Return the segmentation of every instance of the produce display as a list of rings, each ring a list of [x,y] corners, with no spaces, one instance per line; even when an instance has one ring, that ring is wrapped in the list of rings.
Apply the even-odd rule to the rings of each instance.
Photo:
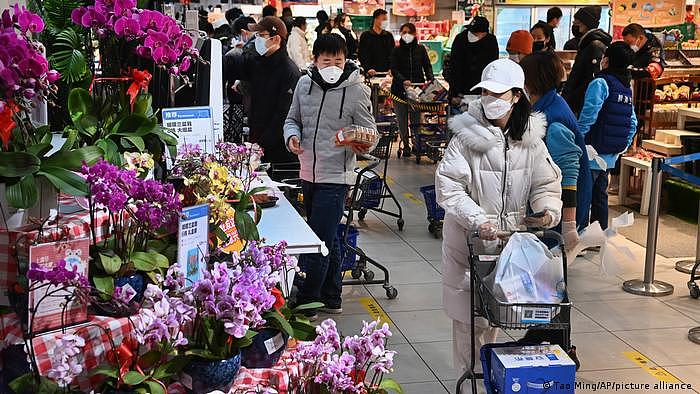
[[[655,89],[655,98],[657,102],[669,101],[688,100],[700,100],[700,88],[696,88],[691,91],[691,86],[683,85],[679,86],[674,83],[670,83],[672,84],[665,85],[660,89]]]

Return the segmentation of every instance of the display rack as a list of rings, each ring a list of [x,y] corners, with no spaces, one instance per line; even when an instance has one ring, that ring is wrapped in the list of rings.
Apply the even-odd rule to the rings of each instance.
[[[654,115],[656,110],[658,113],[659,105],[678,105],[690,108],[700,104],[700,95],[693,95],[694,89],[700,89],[700,69],[694,76],[688,72],[695,69],[687,69],[685,75],[671,76],[667,76],[666,70],[663,77],[655,79],[649,78],[638,79],[634,80],[634,105],[639,125],[638,130],[638,139],[653,139],[656,128],[670,128],[675,126],[675,122],[666,121]],[[679,86],[690,86],[690,92],[686,97],[667,100],[660,100],[655,94],[656,90],[662,90],[664,86],[672,84]]]

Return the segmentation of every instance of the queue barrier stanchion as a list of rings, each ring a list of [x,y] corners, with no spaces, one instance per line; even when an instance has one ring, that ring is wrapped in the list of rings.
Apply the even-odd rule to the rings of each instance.
[[[700,326],[689,329],[688,338],[688,339],[693,342],[697,344],[700,344]]]
[[[658,232],[662,171],[692,184],[700,186],[700,177],[685,172],[672,166],[687,162],[700,160],[700,152],[691,154],[666,158],[653,158],[649,176],[652,177],[646,249],[644,280],[630,280],[623,283],[623,289],[629,293],[647,296],[665,296],[673,293],[673,285],[654,279],[654,273]],[[698,228],[697,252],[700,252],[700,228]],[[696,259],[700,257],[696,253]]]
[[[675,265],[675,269],[680,272],[687,274],[691,274],[692,269],[695,264],[697,260],[700,260],[700,204],[699,202],[698,213],[698,221],[696,239],[696,248],[695,259],[689,260],[681,260],[677,261]]]

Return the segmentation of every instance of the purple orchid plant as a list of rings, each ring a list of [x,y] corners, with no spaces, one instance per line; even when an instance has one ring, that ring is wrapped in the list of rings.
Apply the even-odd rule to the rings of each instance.
[[[71,14],[72,21],[76,24],[92,30],[100,41],[112,39],[123,40],[131,46],[138,56],[152,61],[157,65],[167,69],[171,74],[176,75],[188,71],[193,61],[199,59],[199,54],[197,49],[193,47],[193,40],[181,26],[172,18],[157,11],[137,8],[135,0],[96,0],[94,5],[80,7],[73,10]]]

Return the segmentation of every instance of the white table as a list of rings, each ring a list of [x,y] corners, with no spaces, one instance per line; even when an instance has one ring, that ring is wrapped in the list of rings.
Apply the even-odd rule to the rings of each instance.
[[[679,108],[677,115],[677,130],[685,130],[685,126],[687,118],[700,119],[700,108]]]

